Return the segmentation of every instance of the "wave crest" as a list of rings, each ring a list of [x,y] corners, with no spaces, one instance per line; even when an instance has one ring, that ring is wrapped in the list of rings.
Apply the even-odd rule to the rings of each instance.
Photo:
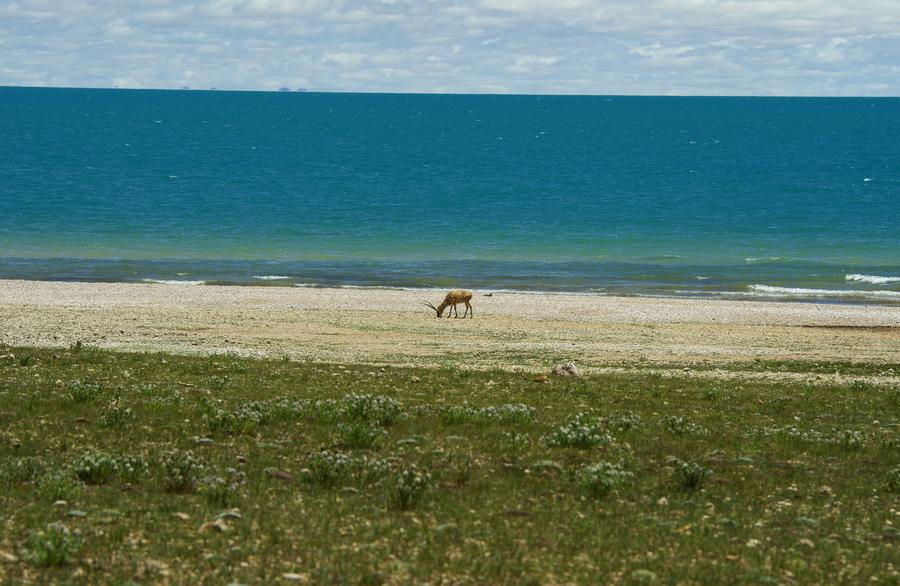
[[[800,288],[770,286],[761,284],[749,285],[749,291],[769,296],[790,297],[808,298],[827,297],[833,298],[838,297],[869,298],[900,300],[900,292],[896,291],[877,291],[855,290],[835,290]]]
[[[892,276],[883,276],[859,274],[847,274],[845,277],[845,281],[852,282],[862,282],[874,284],[881,284],[900,283],[900,277]]]
[[[193,286],[198,285],[202,285],[206,284],[206,281],[200,280],[173,280],[157,279],[143,278],[142,282],[154,284],[175,285],[188,285]]]
[[[792,262],[794,259],[790,257],[774,256],[768,256],[764,257],[749,257],[745,258],[745,263],[750,264],[771,263]]]

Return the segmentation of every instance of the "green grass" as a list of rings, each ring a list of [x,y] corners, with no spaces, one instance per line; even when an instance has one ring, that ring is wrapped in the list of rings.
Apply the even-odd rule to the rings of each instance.
[[[641,373],[534,382],[512,373],[307,364],[284,361],[101,352],[84,346],[66,351],[0,347],[0,583],[278,583],[289,573],[312,583],[359,584],[402,583],[665,583],[900,583],[900,389],[883,385],[830,386],[746,381],[706,381]],[[779,369],[794,371],[803,365],[779,364]]]
[[[833,375],[833,374],[863,376],[900,376],[900,363],[871,363],[844,361],[819,361],[805,360],[789,361],[756,359],[752,361],[727,364],[695,364],[690,367],[696,370],[705,370],[722,369],[741,372],[773,372]]]

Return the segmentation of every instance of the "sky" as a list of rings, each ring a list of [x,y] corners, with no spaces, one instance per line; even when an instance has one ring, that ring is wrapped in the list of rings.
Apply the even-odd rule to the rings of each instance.
[[[900,0],[231,0],[0,0],[0,85],[35,86],[265,90],[306,88],[311,91],[569,94],[900,96]]]

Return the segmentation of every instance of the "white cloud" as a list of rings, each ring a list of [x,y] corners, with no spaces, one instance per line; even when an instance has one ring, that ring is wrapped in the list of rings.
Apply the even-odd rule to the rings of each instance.
[[[695,51],[695,47],[691,46],[683,46],[669,47],[663,46],[659,41],[650,45],[631,48],[631,53],[653,60],[668,59],[677,58]]]
[[[847,60],[850,47],[848,40],[844,38],[834,38],[815,49],[816,57],[820,62],[827,63],[839,63]]]
[[[557,13],[565,11],[580,10],[590,8],[592,4],[597,4],[588,0],[554,0],[550,1],[544,0],[481,0],[481,5],[483,8],[513,12],[524,13]]]
[[[337,52],[335,53],[328,53],[323,56],[323,61],[331,62],[344,67],[358,67],[367,57],[366,53],[348,52]]]
[[[296,0],[17,0],[0,3],[0,84],[33,85],[176,87],[182,86],[257,89],[303,85],[314,89],[364,91],[418,91],[558,93],[900,95],[900,74],[895,55],[900,54],[900,13],[895,0],[638,0]]]
[[[515,65],[520,66],[542,66],[551,65],[556,63],[561,59],[558,57],[548,57],[533,55],[523,55],[515,58]]]
[[[228,4],[232,4],[232,11],[236,13],[242,13],[254,15],[279,16],[294,16],[310,14],[320,11],[327,10],[334,4],[341,4],[322,0],[227,0]]]

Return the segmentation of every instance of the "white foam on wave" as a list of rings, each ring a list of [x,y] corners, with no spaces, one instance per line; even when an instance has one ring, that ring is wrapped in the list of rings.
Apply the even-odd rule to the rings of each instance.
[[[361,290],[372,290],[403,291],[445,294],[451,288],[447,287],[426,287],[404,286],[373,285],[330,284],[312,283],[295,283],[291,285],[300,288],[338,289]],[[473,293],[477,296],[500,294],[523,295],[538,295],[542,296],[551,295],[574,296],[605,296],[609,294],[605,288],[594,288],[587,291],[554,291],[526,289],[498,289],[486,288],[484,289],[472,289]]]
[[[874,284],[881,284],[900,283],[900,277],[896,276],[883,276],[859,274],[847,274],[845,277],[845,281],[852,282],[862,282]]]
[[[790,261],[792,259],[788,257],[774,256],[770,256],[766,257],[749,257],[745,258],[745,262],[750,264],[772,262]]]
[[[754,284],[749,287],[750,292],[770,296],[811,298],[820,297],[827,297],[831,298],[840,297],[891,299],[900,300],[900,292],[896,291],[876,291],[854,290],[837,290],[815,289],[770,286],[761,284]]]
[[[154,279],[145,278],[141,280],[146,283],[158,284],[171,285],[187,285],[191,286],[200,285],[204,285],[207,281],[199,280],[176,280]]]
[[[256,276],[255,274],[252,278],[260,280],[284,280],[293,278],[289,276],[273,275],[268,275]]]
[[[488,289],[478,290],[477,293],[482,295],[491,294],[532,295],[547,296],[545,295],[576,296],[608,296],[609,294],[606,288],[592,288],[588,290],[566,291],[553,290],[551,291],[544,290],[518,289]]]
[[[438,288],[430,287],[396,286],[384,285],[363,285],[341,284],[305,283],[295,283],[291,285],[300,288],[337,289],[366,290],[383,290],[406,291],[421,291],[428,292],[441,290],[446,291],[446,288],[442,289]]]

